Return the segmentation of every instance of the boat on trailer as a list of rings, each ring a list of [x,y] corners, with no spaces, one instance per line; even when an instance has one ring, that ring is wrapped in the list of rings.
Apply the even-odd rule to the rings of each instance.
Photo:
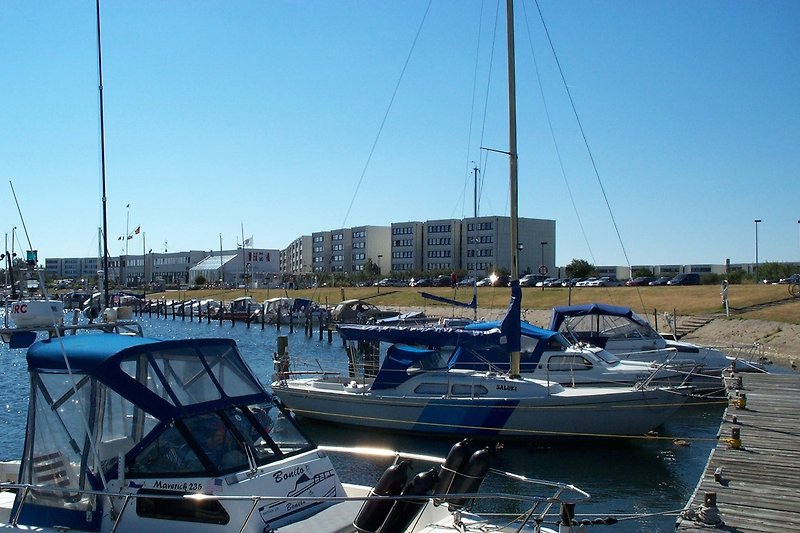
[[[477,491],[484,475],[507,475],[489,468],[494,447],[485,443],[459,442],[446,458],[404,454],[386,450],[326,448],[317,446],[306,437],[277,399],[260,385],[232,339],[158,340],[130,334],[106,333],[95,323],[94,331],[36,341],[26,352],[31,385],[28,423],[21,461],[0,463],[0,470],[13,481],[0,485],[0,528],[46,531],[153,531],[328,532],[402,532],[537,531],[541,521],[561,502],[566,510],[589,495],[570,485],[541,482],[507,474],[508,479],[522,482],[523,488],[492,496],[504,498],[523,509],[513,516],[487,517],[471,512],[472,503],[483,496]],[[346,452],[385,457],[392,463],[374,487],[344,483],[334,467],[330,454]],[[543,496],[532,494],[534,482],[549,492]],[[570,531],[571,519],[559,531]]]

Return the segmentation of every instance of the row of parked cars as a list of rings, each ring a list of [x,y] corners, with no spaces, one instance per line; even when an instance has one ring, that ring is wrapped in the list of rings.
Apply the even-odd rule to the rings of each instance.
[[[611,287],[622,286],[623,282],[612,276],[603,276],[601,277],[577,278],[548,278],[528,284],[524,283],[525,277],[520,280],[521,286],[552,287]],[[686,273],[673,276],[667,276],[657,277],[647,276],[639,277],[626,281],[623,285],[630,286],[651,286],[674,285],[699,285],[701,282],[699,273]]]
[[[701,282],[699,273],[686,273],[673,276],[664,276],[660,277],[646,276],[639,277],[623,282],[612,276],[607,276],[583,278],[555,278],[532,274],[527,274],[520,279],[520,287],[595,287],[638,286],[685,285],[699,285]],[[452,287],[453,282],[451,276],[441,275],[435,278],[428,278],[412,279],[408,282],[396,279],[386,278],[374,283],[375,286],[388,287],[400,287],[404,286],[417,287]],[[486,286],[505,287],[509,285],[510,278],[507,274],[483,278],[477,281],[473,278],[466,278],[457,282],[458,287],[468,287],[474,284],[480,287]]]

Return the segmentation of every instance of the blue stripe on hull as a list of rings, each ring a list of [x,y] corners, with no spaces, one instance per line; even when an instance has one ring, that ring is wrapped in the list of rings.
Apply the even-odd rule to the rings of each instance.
[[[423,410],[412,429],[416,431],[444,433],[455,435],[465,434],[484,436],[497,436],[503,429],[519,403],[517,400],[502,400],[495,402],[482,403],[479,407],[473,404],[463,406],[453,405],[452,401],[446,404],[435,402],[429,403]]]

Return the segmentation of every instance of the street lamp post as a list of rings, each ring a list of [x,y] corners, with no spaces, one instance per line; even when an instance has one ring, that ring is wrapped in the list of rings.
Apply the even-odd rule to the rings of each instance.
[[[755,273],[756,283],[759,283],[758,272],[759,261],[758,254],[758,224],[763,221],[760,219],[754,219],[755,227]]]
[[[544,247],[549,243],[545,241],[543,241],[539,244],[541,244],[541,262],[540,273],[541,275],[545,275],[546,271],[547,271],[544,259]],[[544,291],[544,280],[542,280],[542,291]]]

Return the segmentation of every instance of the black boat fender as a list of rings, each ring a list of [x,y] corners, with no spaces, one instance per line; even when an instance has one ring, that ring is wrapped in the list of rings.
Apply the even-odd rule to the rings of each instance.
[[[362,506],[353,522],[353,526],[361,533],[373,533],[377,532],[385,520],[395,500],[366,500]],[[410,461],[405,460],[392,465],[385,470],[378,482],[371,490],[369,496],[396,496],[400,494],[407,480],[411,465]]]
[[[447,494],[469,494],[476,493],[489,471],[494,453],[494,448],[487,446],[474,452],[470,457],[464,468],[455,476]],[[469,498],[457,498],[448,500],[450,508],[459,508],[467,506]]]
[[[406,531],[409,526],[420,513],[428,500],[424,498],[417,499],[399,500],[395,502],[381,528],[381,532],[389,533]],[[439,479],[438,471],[434,468],[426,472],[423,472],[417,475],[406,485],[401,494],[403,496],[428,496]]]

